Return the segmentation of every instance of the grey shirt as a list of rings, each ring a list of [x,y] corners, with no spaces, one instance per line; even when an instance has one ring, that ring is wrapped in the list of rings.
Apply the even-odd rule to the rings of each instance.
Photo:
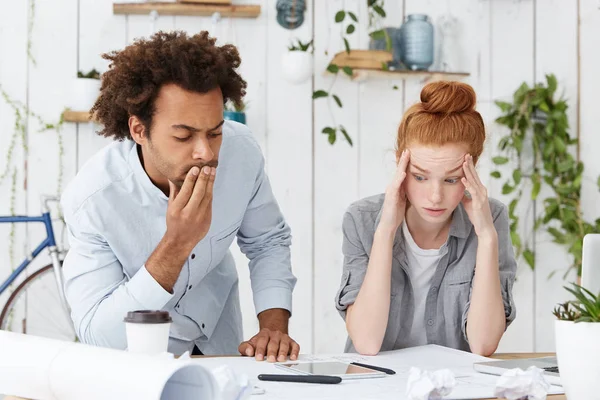
[[[466,333],[466,326],[475,269],[478,239],[463,205],[459,205],[453,212],[448,241],[448,252],[440,261],[434,274],[426,301],[424,320],[426,328],[427,343],[440,345],[461,350],[470,351]],[[366,273],[375,231],[381,217],[384,193],[357,201],[348,208],[343,220],[343,247],[344,261],[341,285],[335,297],[336,306],[345,320],[347,307],[355,302]],[[392,263],[390,312],[387,326],[381,349],[383,351],[409,347],[408,340],[414,316],[414,299],[402,232],[399,228],[394,239]],[[510,237],[507,207],[496,199],[489,200],[495,228],[498,234],[500,282],[507,326],[514,320],[516,313],[512,291],[517,266]],[[356,352],[349,337],[345,348],[345,352]]]

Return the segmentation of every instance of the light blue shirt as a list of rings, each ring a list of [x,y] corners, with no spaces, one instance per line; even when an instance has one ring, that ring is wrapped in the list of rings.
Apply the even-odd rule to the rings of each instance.
[[[264,170],[264,158],[248,127],[226,120],[223,130],[223,137],[214,189],[212,224],[206,237],[199,242],[187,258],[171,294],[164,290],[146,270],[145,263],[165,233],[168,197],[151,182],[141,164],[135,142],[127,140],[110,144],[88,161],[63,193],[62,206],[68,230],[70,249],[64,261],[65,291],[78,337],[84,343],[122,349],[127,347],[124,318],[129,310],[151,309],[169,311],[173,320],[170,332],[169,351],[177,355],[192,349],[195,343],[204,354],[237,354],[237,348],[243,339],[237,270],[229,248],[236,236],[241,250],[248,258],[253,296],[256,313],[273,308],[292,310],[292,293],[296,280],[291,271],[290,254],[291,232],[281,213]]]

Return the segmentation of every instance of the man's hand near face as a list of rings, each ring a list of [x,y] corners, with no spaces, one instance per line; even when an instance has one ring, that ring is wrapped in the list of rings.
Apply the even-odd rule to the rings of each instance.
[[[216,169],[205,165],[201,170],[195,166],[188,173],[181,188],[169,181],[170,193],[166,219],[167,229],[165,234],[170,240],[183,243],[193,248],[197,243],[205,237],[210,227],[212,216],[212,207],[213,191]]]
[[[212,216],[212,206],[213,190],[216,172],[215,168],[204,166],[201,171],[196,165],[189,171],[181,188],[169,181],[170,189],[166,220],[167,229],[162,239],[146,263],[146,269],[165,290],[171,293],[185,261],[189,254],[197,243],[205,237],[210,227]]]
[[[259,361],[266,360],[270,362],[283,362],[287,360],[289,355],[290,360],[297,360],[300,347],[292,338],[288,336],[288,329],[289,311],[282,309],[270,309],[264,311],[258,315],[260,328],[260,332],[247,341],[241,343],[238,350],[243,356],[253,356]]]

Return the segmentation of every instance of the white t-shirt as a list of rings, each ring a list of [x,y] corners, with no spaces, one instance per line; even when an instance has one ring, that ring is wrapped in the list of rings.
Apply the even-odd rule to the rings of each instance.
[[[431,281],[441,259],[448,251],[447,242],[442,245],[439,249],[421,249],[415,242],[410,233],[406,223],[402,222],[402,230],[406,244],[405,248],[407,253],[408,271],[411,282],[413,288],[415,303],[414,317],[409,339],[410,346],[417,346],[426,345],[427,341],[424,315],[425,313],[426,299],[431,285]]]

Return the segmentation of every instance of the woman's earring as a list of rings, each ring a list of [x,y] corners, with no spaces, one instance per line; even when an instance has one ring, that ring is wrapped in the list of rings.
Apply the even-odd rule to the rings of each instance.
[[[471,195],[468,190],[465,190],[464,193],[465,197],[469,199],[471,199]]]

